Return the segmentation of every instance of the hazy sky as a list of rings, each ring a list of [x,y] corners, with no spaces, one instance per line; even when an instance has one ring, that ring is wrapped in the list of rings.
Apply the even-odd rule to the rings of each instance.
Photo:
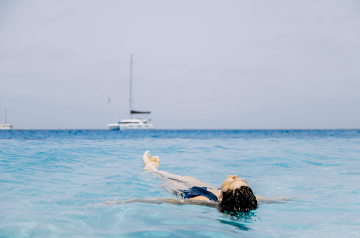
[[[0,117],[4,123],[4,108],[8,111],[7,121],[16,129],[39,129],[74,128],[105,129],[107,123],[115,122],[117,111],[119,120],[129,118],[129,66],[130,54],[134,55],[134,110],[152,110],[151,118],[158,129],[309,129],[360,128],[360,2],[356,0],[250,1],[232,0],[185,0],[81,1],[26,1],[0,0]],[[112,99],[108,105],[105,93],[110,95]]]

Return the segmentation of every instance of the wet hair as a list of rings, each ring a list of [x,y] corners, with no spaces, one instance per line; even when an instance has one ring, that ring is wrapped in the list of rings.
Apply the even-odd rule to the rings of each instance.
[[[222,199],[219,205],[219,208],[220,212],[225,213],[231,215],[237,215],[241,213],[246,213],[257,208],[258,207],[256,198],[252,191],[250,187],[246,186],[241,186],[241,187],[234,190],[229,190],[225,192],[222,193]]]

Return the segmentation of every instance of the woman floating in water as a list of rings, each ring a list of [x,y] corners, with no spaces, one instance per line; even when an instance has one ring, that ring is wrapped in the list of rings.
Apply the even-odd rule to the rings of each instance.
[[[254,195],[252,190],[244,180],[235,175],[228,175],[220,188],[189,176],[181,176],[172,174],[165,171],[158,170],[160,162],[159,157],[157,156],[151,158],[150,154],[147,150],[143,157],[144,169],[154,173],[153,175],[165,181],[164,188],[171,193],[179,197],[180,199],[173,198],[155,199],[133,199],[125,201],[108,201],[107,204],[113,204],[134,202],[153,203],[159,204],[165,202],[179,205],[188,204],[195,204],[216,207],[218,207],[221,212],[232,215],[235,215],[242,212],[248,212],[257,208],[258,206],[258,202],[270,202],[291,200],[291,198],[282,197],[276,198],[268,198]]]

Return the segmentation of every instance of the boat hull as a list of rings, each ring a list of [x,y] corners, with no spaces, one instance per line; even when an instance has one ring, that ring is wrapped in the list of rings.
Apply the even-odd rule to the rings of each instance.
[[[109,130],[119,130],[119,124],[117,123],[112,123],[107,125]]]
[[[129,124],[131,125],[125,124],[119,124],[119,129],[122,130],[153,130],[155,129],[154,125],[150,124],[142,124],[138,125],[134,124],[133,125]]]

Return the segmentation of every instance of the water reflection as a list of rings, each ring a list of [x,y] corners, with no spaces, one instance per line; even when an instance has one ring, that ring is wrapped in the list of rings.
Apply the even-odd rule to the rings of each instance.
[[[245,230],[245,231],[250,230],[252,229],[248,227],[241,223],[240,223],[233,221],[224,220],[220,219],[217,219],[218,222],[229,225],[236,227],[241,230]]]

